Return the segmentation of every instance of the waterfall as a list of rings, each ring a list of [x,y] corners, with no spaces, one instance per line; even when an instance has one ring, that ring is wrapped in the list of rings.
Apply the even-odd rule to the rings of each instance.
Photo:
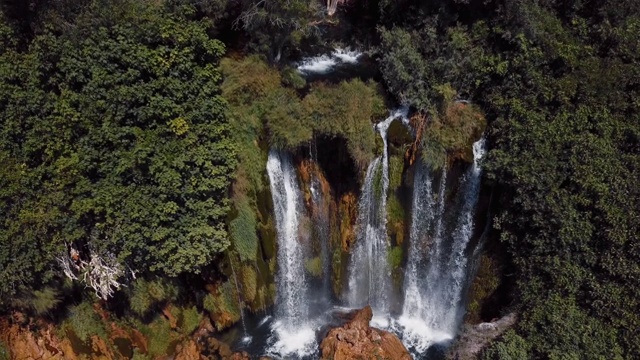
[[[421,219],[421,221],[412,221],[410,231],[410,242],[408,252],[408,258],[405,279],[405,298],[403,308],[403,313],[417,314],[422,312],[422,295],[419,289],[420,270],[424,269],[424,263],[427,258],[426,246],[430,242],[428,236],[436,214],[436,205],[432,187],[432,180],[426,166],[422,162],[418,162],[414,178],[413,201],[412,203],[413,219]]]
[[[330,221],[329,209],[325,200],[325,197],[330,194],[325,194],[322,184],[315,171],[311,171],[311,176],[310,185],[311,199],[314,210],[313,215],[314,230],[320,244],[322,269],[322,288],[321,299],[327,307],[331,296],[331,276]],[[310,144],[310,158],[314,164],[318,164],[315,137]]]
[[[353,307],[360,307],[369,304],[377,315],[388,316],[390,307],[389,298],[391,288],[390,279],[391,275],[388,260],[388,247],[386,223],[387,219],[386,207],[389,182],[389,166],[387,136],[387,131],[391,123],[398,118],[406,118],[408,110],[407,106],[390,112],[389,117],[375,126],[383,140],[383,155],[377,158],[369,164],[359,200],[356,230],[358,234],[355,247],[352,252],[350,267],[348,301],[349,305]]]
[[[248,334],[246,325],[244,308],[245,306],[244,302],[241,297],[240,287],[239,286],[236,273],[233,264],[233,262],[230,258],[229,262],[231,266],[233,276],[237,294],[238,296],[238,306],[240,310],[242,328],[243,330],[243,342],[247,342],[251,340],[251,338]]]
[[[309,326],[307,290],[308,286],[304,266],[304,259],[305,251],[301,236],[300,222],[303,212],[302,199],[295,171],[290,157],[283,153],[271,149],[268,156],[267,167],[271,190],[276,221],[278,250],[278,269],[276,279],[277,292],[276,297],[276,320],[274,325],[275,329],[276,341],[273,345],[273,352],[281,356],[290,353],[305,351],[315,343],[315,333]]]
[[[474,231],[474,217],[479,195],[481,172],[479,161],[484,154],[484,138],[473,144],[474,163],[465,174],[461,182],[461,191],[459,201],[461,205],[454,222],[455,226],[450,235],[445,232],[445,206],[446,170],[442,173],[439,186],[438,205],[434,210],[435,202],[433,198],[432,181],[425,165],[418,165],[414,180],[413,207],[408,264],[405,279],[405,301],[402,315],[398,321],[403,330],[403,337],[406,344],[422,354],[432,344],[450,340],[454,337],[463,314],[463,306],[462,297],[466,280],[468,264],[468,245]]]

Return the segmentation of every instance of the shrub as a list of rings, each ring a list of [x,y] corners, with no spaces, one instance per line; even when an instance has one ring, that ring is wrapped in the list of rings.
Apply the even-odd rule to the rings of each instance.
[[[144,279],[138,279],[133,285],[129,299],[131,309],[140,316],[144,316],[154,305],[175,299],[177,293],[177,289],[172,283],[159,280],[148,281]]]
[[[31,301],[31,306],[37,315],[42,315],[56,308],[61,302],[60,294],[58,290],[51,288],[47,287],[42,290],[37,290],[33,292],[33,298]]]
[[[146,333],[148,340],[148,355],[153,358],[167,354],[169,347],[174,339],[172,336],[171,327],[170,323],[163,317],[160,316],[148,326]]]
[[[437,87],[441,97],[441,109],[437,111],[433,109],[430,113],[430,118],[427,122],[422,141],[423,158],[433,169],[438,169],[445,165],[448,156],[454,159],[461,159],[469,162],[473,160],[472,151],[472,144],[480,137],[486,126],[486,119],[478,107],[474,105],[454,101],[455,91],[447,84]]]
[[[194,332],[198,327],[200,323],[201,318],[201,314],[200,314],[195,306],[193,306],[183,310],[181,313],[180,326],[181,331],[183,335],[187,336]]]
[[[96,335],[102,338],[106,338],[107,336],[104,326],[100,318],[93,308],[91,304],[87,302],[83,302],[78,305],[70,309],[68,320],[68,323],[71,329],[81,341],[85,342],[92,336]]]
[[[357,79],[342,82],[336,86],[321,84],[314,86],[309,93],[303,100],[303,105],[311,127],[318,133],[344,137],[347,141],[347,145],[351,156],[362,169],[373,159],[376,145],[377,134],[373,128],[373,123],[384,118],[387,112],[379,85],[373,82],[366,83]]]
[[[514,360],[529,359],[531,358],[529,350],[530,346],[526,341],[512,330],[507,330],[500,340],[494,342],[483,352],[482,357],[483,360]]]

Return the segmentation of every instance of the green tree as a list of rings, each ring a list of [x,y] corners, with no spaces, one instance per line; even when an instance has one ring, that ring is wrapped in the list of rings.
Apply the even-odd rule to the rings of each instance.
[[[226,101],[220,96],[218,62],[224,51],[223,43],[209,37],[204,23],[168,12],[158,4],[132,1],[96,2],[91,3],[70,30],[62,32],[46,31],[35,37],[25,51],[10,47],[0,55],[0,162],[0,209],[4,216],[0,228],[0,291],[8,296],[61,276],[54,258],[68,253],[70,245],[79,250],[81,257],[114,255],[120,263],[135,271],[174,276],[187,272],[196,273],[229,245],[224,222],[228,209],[227,194],[230,174],[235,166],[235,149],[229,138]]]

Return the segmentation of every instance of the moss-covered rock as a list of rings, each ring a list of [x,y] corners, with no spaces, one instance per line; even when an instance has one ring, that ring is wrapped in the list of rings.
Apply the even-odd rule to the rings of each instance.
[[[500,284],[500,272],[496,262],[484,253],[480,258],[477,273],[471,285],[468,298],[467,312],[465,318],[466,322],[477,323],[482,321],[481,312],[484,301],[490,297]]]
[[[246,302],[253,302],[256,296],[257,290],[257,275],[255,269],[250,265],[243,265],[241,270],[240,279],[242,291],[242,299]]]
[[[305,261],[305,268],[308,274],[314,277],[319,277],[321,276],[323,272],[323,267],[322,260],[319,256],[311,258]]]
[[[208,312],[214,325],[218,331],[220,331],[232,325],[240,319],[241,315],[238,299],[238,295],[234,284],[232,284],[232,280],[228,280],[223,283],[218,285],[213,292],[210,292],[204,299],[203,306]]]

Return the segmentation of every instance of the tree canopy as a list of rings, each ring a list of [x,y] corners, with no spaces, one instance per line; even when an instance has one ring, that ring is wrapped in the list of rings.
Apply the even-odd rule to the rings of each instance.
[[[69,252],[70,247],[77,248],[83,258],[95,253],[104,256],[112,255],[124,266],[137,273],[154,272],[171,276],[187,272],[198,272],[229,245],[223,220],[228,210],[227,192],[230,174],[235,165],[234,145],[230,142],[226,101],[220,96],[219,85],[221,78],[217,65],[226,48],[222,43],[209,37],[206,23],[188,20],[189,12],[183,8],[181,14],[169,13],[161,7],[133,1],[104,2],[94,1],[69,30],[48,26],[24,48],[16,46],[11,28],[4,22],[0,28],[2,51],[0,57],[0,100],[3,110],[0,114],[0,210],[3,216],[0,226],[0,292],[11,296],[60,278],[61,272],[54,259]]]

